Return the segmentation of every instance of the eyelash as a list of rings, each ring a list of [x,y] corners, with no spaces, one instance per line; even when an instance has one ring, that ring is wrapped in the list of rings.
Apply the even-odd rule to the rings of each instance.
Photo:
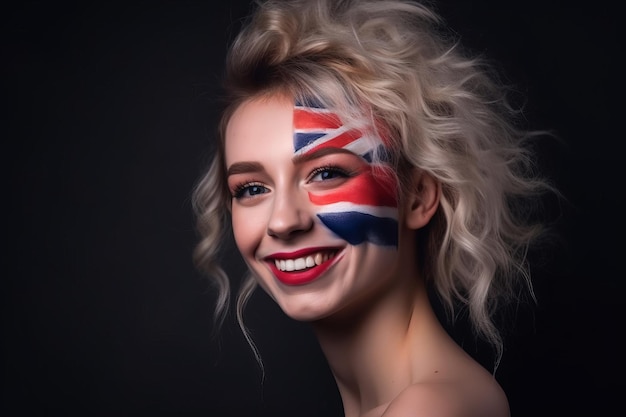
[[[341,177],[346,178],[351,177],[355,174],[348,171],[336,165],[329,164],[315,169],[309,176],[309,183],[316,176],[321,173],[329,171],[340,174]]]
[[[242,182],[238,184],[233,188],[232,193],[232,198],[239,199],[244,198],[248,198],[253,197],[253,195],[245,197],[243,194],[248,190],[253,187],[258,187],[266,189],[264,185],[258,182],[250,181],[248,182]]]
[[[311,182],[314,177],[324,172],[331,172],[337,174],[341,177],[346,178],[351,177],[355,174],[348,171],[336,165],[329,164],[315,169],[311,172],[308,178],[308,182]],[[237,199],[254,197],[254,195],[244,197],[244,193],[253,187],[259,187],[265,189],[267,188],[261,183],[254,181],[243,181],[235,186],[231,192],[232,198]],[[319,181],[323,182],[324,180]]]

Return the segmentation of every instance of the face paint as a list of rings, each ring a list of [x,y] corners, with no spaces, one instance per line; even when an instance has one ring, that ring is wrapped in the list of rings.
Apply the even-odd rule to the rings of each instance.
[[[354,245],[366,242],[384,246],[398,246],[398,206],[396,194],[397,185],[391,167],[383,162],[373,162],[374,152],[385,155],[383,141],[375,134],[365,134],[360,130],[344,126],[337,115],[312,101],[304,103],[296,103],[294,111],[294,155],[305,155],[326,148],[345,149],[361,157],[365,163],[362,170],[343,184],[329,192],[319,195],[309,192],[309,200],[319,208],[318,217],[324,225],[341,238]]]

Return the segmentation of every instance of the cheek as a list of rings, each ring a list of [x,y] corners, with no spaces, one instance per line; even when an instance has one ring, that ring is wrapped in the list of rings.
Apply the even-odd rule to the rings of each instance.
[[[254,221],[256,216],[250,214],[248,210],[241,210],[233,207],[231,216],[232,222],[232,229],[236,244],[240,252],[245,256],[250,255],[254,252],[260,231],[262,228],[259,221]]]
[[[396,193],[397,186],[394,175],[386,169],[376,175],[370,168],[335,189],[322,195],[309,193],[309,197],[312,203],[318,207],[318,218],[334,233],[353,245],[368,242],[378,245],[397,247],[398,243],[398,205]]]

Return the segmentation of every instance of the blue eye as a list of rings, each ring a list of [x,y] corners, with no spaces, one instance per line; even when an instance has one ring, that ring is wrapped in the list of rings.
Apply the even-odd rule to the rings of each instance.
[[[329,166],[330,167],[322,167],[314,170],[310,177],[309,182],[318,182],[330,180],[338,178],[345,178],[350,177],[350,174],[341,168]]]
[[[249,184],[242,184],[236,187],[233,193],[233,198],[237,199],[254,197],[255,196],[269,192],[269,189],[259,184],[253,184],[247,183]]]

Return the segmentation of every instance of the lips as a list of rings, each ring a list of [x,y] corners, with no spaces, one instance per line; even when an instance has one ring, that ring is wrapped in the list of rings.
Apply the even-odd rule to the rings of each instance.
[[[289,285],[302,285],[317,279],[338,260],[337,254],[339,253],[339,248],[309,248],[298,251],[289,253],[277,253],[265,258],[270,268],[278,280],[283,283]]]

